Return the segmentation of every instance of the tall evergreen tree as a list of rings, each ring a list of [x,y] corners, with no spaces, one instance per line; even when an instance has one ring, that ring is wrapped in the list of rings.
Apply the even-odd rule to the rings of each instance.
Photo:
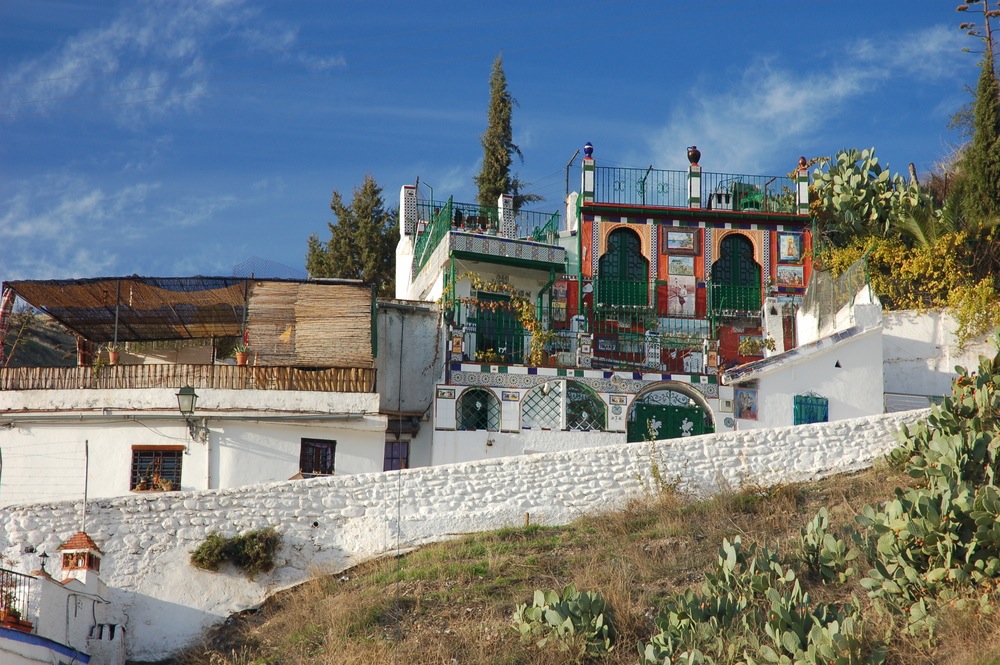
[[[973,115],[975,132],[964,158],[966,185],[964,209],[966,215],[984,220],[1000,216],[1000,88],[998,84],[993,55],[988,50],[981,65],[982,69],[978,83]]]
[[[311,276],[359,279],[377,286],[379,297],[393,297],[395,292],[395,251],[399,238],[396,211],[386,210],[381,188],[371,175],[366,175],[363,185],[354,189],[353,201],[347,205],[338,191],[333,192],[330,206],[337,223],[328,223],[331,238],[324,244],[315,233],[309,237],[306,259],[306,267]]]
[[[523,161],[523,155],[512,139],[512,112],[516,101],[509,92],[502,62],[502,54],[498,54],[493,64],[490,79],[490,96],[487,128],[481,139],[483,150],[483,159],[481,171],[474,181],[478,188],[478,204],[485,208],[495,208],[500,195],[505,193],[513,195],[514,210],[519,209],[524,203],[542,200],[540,196],[520,191],[526,186],[510,169],[515,154]]]
[[[1000,216],[1000,90],[995,63],[995,47],[991,22],[1000,15],[1000,3],[991,4],[988,0],[974,1],[957,7],[961,11],[968,11],[972,5],[981,6],[983,15],[981,26],[971,22],[963,23],[959,26],[973,36],[980,38],[984,44],[984,55],[972,113],[973,135],[962,159],[962,182],[956,193],[960,198],[958,206],[967,224],[978,225]]]

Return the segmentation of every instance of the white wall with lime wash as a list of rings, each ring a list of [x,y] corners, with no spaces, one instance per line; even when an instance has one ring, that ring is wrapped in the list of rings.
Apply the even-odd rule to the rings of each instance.
[[[383,469],[385,417],[378,414],[378,394],[371,394],[200,389],[195,421],[206,424],[210,433],[206,443],[191,440],[186,422],[178,411],[174,389],[142,390],[16,391],[0,393],[0,444],[4,466],[0,486],[0,505],[83,498],[85,489],[92,499],[128,495],[133,446],[185,446],[181,474],[182,490],[197,490],[285,480],[298,472],[301,438],[337,440],[335,463],[337,473],[367,473]],[[89,473],[86,457],[89,448]]]
[[[757,379],[758,412],[756,420],[736,418],[736,430],[760,429],[788,425],[794,422],[794,396],[811,393],[827,398],[829,410],[828,417],[831,422],[877,414],[883,411],[882,343],[881,328],[874,328],[835,343],[823,344],[810,354],[789,360],[745,378]]]
[[[955,334],[958,325],[947,311],[935,310],[925,312],[903,311],[885,312],[883,316],[884,334],[884,383],[886,392],[903,394],[940,396],[950,394],[952,381],[957,375],[954,368],[958,364],[971,372],[978,369],[980,354],[992,358],[997,351],[989,336],[972,340],[960,350]]]
[[[926,416],[926,410],[812,425],[709,435],[651,443],[627,444],[512,457],[386,473],[344,475],[209,491],[150,494],[91,501],[87,507],[87,531],[104,553],[101,574],[110,591],[109,622],[125,624],[130,659],[155,660],[197,640],[202,630],[260,602],[274,591],[301,582],[320,571],[332,573],[371,558],[463,533],[522,525],[527,513],[534,524],[563,525],[585,514],[618,507],[651,490],[653,461],[665,477],[680,477],[690,490],[702,492],[751,480],[766,484],[808,479],[863,468],[895,445],[894,434],[902,423]],[[82,503],[65,502],[0,508],[0,550],[27,571],[37,565],[34,555],[22,553],[25,545],[50,553],[80,529]],[[272,525],[283,534],[276,569],[251,583],[232,568],[213,573],[193,569],[188,554],[212,531],[229,536]]]

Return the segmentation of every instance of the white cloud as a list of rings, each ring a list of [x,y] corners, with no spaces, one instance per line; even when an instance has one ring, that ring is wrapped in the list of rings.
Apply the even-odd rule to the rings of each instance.
[[[176,259],[166,257],[170,252],[189,257],[194,251],[183,253],[176,251],[186,245],[203,253],[203,242],[192,243],[192,239],[209,237],[217,220],[227,218],[225,213],[246,200],[228,195],[190,197],[180,201],[164,200],[159,183],[151,182],[130,184],[122,187],[96,186],[86,177],[52,175],[32,182],[15,182],[6,190],[16,192],[0,203],[0,279],[40,279],[64,277],[82,277],[159,270]],[[150,246],[160,247],[165,256],[156,265],[142,264],[157,253],[147,251]]]
[[[814,54],[803,60],[801,70],[772,59],[759,58],[748,65],[736,85],[712,86],[703,81],[682,103],[683,113],[677,108],[650,141],[653,163],[670,164],[665,168],[682,168],[687,145],[696,143],[705,155],[701,163],[713,171],[757,172],[777,164],[781,173],[791,171],[798,156],[795,146],[822,137],[830,119],[846,106],[870,103],[869,96],[888,84],[918,86],[930,79],[942,79],[952,76],[966,54],[961,53],[963,39],[958,30],[936,27],[876,42],[871,39],[860,39],[840,52],[823,55]],[[872,108],[872,113],[886,113],[885,109]]]
[[[260,12],[239,0],[206,3],[201,0],[149,0],[137,5],[127,5],[117,17],[104,25],[79,32],[45,54],[0,73],[0,120],[51,112],[97,108],[113,108],[113,115],[123,126],[138,127],[149,119],[195,108],[199,98],[211,91],[212,76],[235,58],[268,57],[313,71],[343,65],[343,58],[319,57],[294,50],[298,32],[289,26],[263,18]],[[217,57],[218,51],[227,51],[227,56]]]

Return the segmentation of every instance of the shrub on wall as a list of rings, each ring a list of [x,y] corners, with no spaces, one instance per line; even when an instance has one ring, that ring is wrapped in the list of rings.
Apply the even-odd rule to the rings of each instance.
[[[258,573],[271,571],[274,567],[274,556],[281,542],[281,537],[271,526],[231,538],[227,538],[215,533],[210,533],[202,543],[191,553],[190,561],[193,566],[204,570],[217,571],[223,563],[230,562],[244,573],[252,581]]]

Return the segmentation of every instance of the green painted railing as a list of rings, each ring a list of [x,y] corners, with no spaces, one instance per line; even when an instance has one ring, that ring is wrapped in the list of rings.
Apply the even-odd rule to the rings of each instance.
[[[720,173],[701,172],[701,206],[708,209],[757,212],[795,213],[796,209],[795,189],[793,180],[786,176],[755,176]]]
[[[597,167],[595,174],[595,202],[625,205],[689,208],[688,171],[607,167]],[[794,181],[786,176],[761,176],[718,173],[701,171],[700,206],[707,209],[758,212],[795,213],[796,209]]]
[[[450,199],[442,205],[430,204],[427,216],[420,215],[420,219],[429,219],[423,228],[418,228],[418,233],[414,249],[414,259],[417,271],[423,268],[443,238],[447,237],[452,225],[453,214],[452,207],[454,202]]]
[[[755,315],[759,313],[762,305],[763,288],[759,287],[749,287],[733,286],[726,284],[707,284],[708,291],[708,308],[715,315],[735,314],[740,315]]]
[[[515,220],[517,231],[517,237],[521,239],[528,239],[538,242],[549,244],[555,244],[560,230],[560,216],[558,212],[554,213],[521,210],[516,213]]]
[[[676,207],[687,207],[688,196],[687,189],[687,172],[666,170],[611,167],[597,167],[595,175],[595,202],[628,205],[642,205]]]

